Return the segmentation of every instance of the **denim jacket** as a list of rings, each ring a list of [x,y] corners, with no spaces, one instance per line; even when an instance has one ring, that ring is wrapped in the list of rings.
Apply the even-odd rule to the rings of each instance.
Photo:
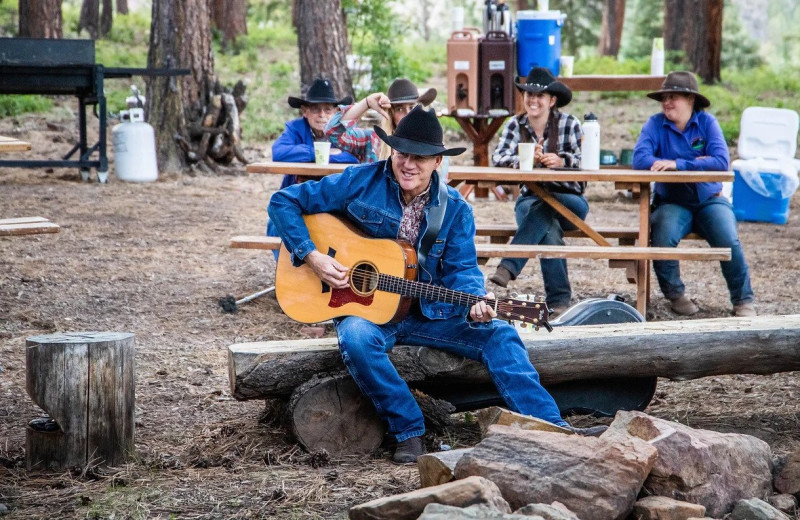
[[[401,190],[393,175],[390,159],[369,164],[349,167],[340,174],[329,175],[318,181],[310,181],[288,187],[273,194],[268,207],[269,216],[290,253],[293,265],[298,265],[315,247],[301,215],[327,212],[343,215],[369,237],[397,239],[402,216]],[[471,207],[454,188],[447,187],[448,202],[442,224],[425,264],[419,271],[420,281],[480,296],[485,295],[483,275],[477,265],[477,256],[474,242],[475,226]],[[430,319],[444,319],[467,315],[469,307],[420,299],[421,312]],[[438,205],[437,188],[439,184],[438,171],[432,174],[432,197],[426,208],[416,249],[427,227],[427,216],[432,205]]]

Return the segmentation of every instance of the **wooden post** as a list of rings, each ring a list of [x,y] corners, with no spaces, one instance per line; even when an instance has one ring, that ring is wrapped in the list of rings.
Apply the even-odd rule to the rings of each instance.
[[[26,428],[27,469],[61,470],[75,466],[99,465],[110,466],[121,464],[134,449],[135,380],[134,375],[134,335],[130,333],[96,332],[72,332],[29,337],[26,342],[26,388],[31,399],[50,415],[51,421],[34,420]]]

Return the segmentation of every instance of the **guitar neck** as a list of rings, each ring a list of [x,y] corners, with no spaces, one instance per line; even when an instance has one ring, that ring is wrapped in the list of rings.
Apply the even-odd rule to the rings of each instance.
[[[443,287],[384,274],[379,274],[378,279],[377,289],[386,292],[408,297],[423,298],[434,301],[448,303],[470,307],[479,301],[485,301],[491,307],[495,307],[495,300],[493,300],[463,292],[453,290]]]

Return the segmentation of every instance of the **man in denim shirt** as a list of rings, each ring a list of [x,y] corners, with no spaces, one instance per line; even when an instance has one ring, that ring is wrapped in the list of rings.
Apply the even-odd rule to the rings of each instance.
[[[376,238],[404,239],[418,247],[428,225],[428,217],[440,204],[439,190],[446,190],[445,210],[436,239],[419,270],[420,281],[476,295],[485,295],[483,275],[478,267],[474,242],[475,226],[471,208],[456,190],[440,183],[437,169],[445,155],[459,155],[465,148],[446,149],[442,143],[442,129],[433,113],[417,106],[401,121],[392,137],[376,125],[375,131],[392,149],[391,159],[348,168],[342,173],[292,186],[273,194],[268,209],[294,265],[307,264],[320,279],[335,289],[348,289],[348,267],[316,249],[302,218],[303,214],[331,212],[344,216],[366,235]],[[414,304],[405,318],[398,322],[377,325],[359,317],[346,317],[335,320],[340,349],[345,365],[363,393],[368,397],[399,443],[392,460],[397,463],[413,463],[424,451],[422,437],[425,431],[422,412],[406,384],[390,361],[388,353],[395,344],[420,345],[436,348],[482,362],[487,368],[499,392],[511,410],[537,417],[575,431],[561,417],[556,403],[544,388],[515,329],[505,321],[493,320],[497,313],[482,300],[469,308],[422,298]],[[598,428],[578,431],[584,434],[599,434],[604,426]]]

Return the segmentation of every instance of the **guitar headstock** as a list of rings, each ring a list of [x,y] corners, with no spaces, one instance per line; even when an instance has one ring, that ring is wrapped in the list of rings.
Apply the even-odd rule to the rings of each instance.
[[[531,324],[536,331],[541,327],[543,327],[552,333],[552,326],[548,323],[549,310],[545,302],[532,299],[521,299],[508,298],[504,299],[498,299],[497,310],[498,319],[521,322],[524,324]]]

